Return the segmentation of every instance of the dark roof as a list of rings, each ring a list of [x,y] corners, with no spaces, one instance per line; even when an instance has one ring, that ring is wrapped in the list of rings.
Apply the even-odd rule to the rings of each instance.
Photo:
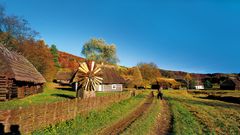
[[[226,85],[233,85],[233,84],[237,86],[240,86],[240,80],[237,78],[233,78],[231,77],[227,79],[220,84],[225,86]]]
[[[236,84],[234,85],[236,85],[240,86],[240,80],[236,78],[234,79],[229,78]]]
[[[56,80],[71,80],[72,77],[74,73],[73,71],[58,71],[56,75]]]
[[[8,49],[1,44],[0,45],[0,74],[7,75],[8,75],[9,78],[12,78],[18,81],[32,82],[35,83],[42,83],[46,82],[44,78],[37,70],[26,58],[21,55],[17,54],[19,53],[9,51]]]
[[[102,75],[99,75],[103,78],[103,82],[101,83],[106,84],[124,84],[125,82],[125,80],[118,74],[114,68],[102,66],[101,68],[101,72],[100,74]]]
[[[123,84],[127,82],[116,72],[116,70],[112,67],[100,66],[101,68],[101,70],[99,74],[98,75],[103,78],[102,84]],[[71,82],[76,82],[78,79],[78,71],[76,71],[70,81]]]

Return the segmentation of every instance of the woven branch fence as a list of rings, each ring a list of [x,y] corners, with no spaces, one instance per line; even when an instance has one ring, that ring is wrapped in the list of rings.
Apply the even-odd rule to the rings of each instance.
[[[52,125],[68,120],[73,119],[79,114],[83,114],[89,112],[90,110],[103,108],[115,102],[118,102],[122,100],[126,99],[130,97],[130,95],[127,91],[127,93],[120,93],[107,96],[98,97],[83,99],[78,99],[66,100],[58,102],[46,104],[38,105],[36,105],[21,109],[0,111],[0,124],[3,124],[5,132],[9,132],[10,130],[10,126],[13,125],[18,125],[21,133],[29,133],[35,130],[40,129],[41,129],[50,125]]]

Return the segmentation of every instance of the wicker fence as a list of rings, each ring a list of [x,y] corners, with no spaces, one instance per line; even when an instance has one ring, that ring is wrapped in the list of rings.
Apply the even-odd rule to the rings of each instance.
[[[32,106],[25,108],[21,109],[21,108],[14,110],[0,111],[0,124],[4,126],[4,128],[5,132],[9,132],[10,130],[11,125],[19,126],[19,131],[22,133],[28,133],[38,129],[44,128],[44,127],[75,118],[78,114],[81,114],[86,113],[93,109],[97,109],[105,107],[115,102],[118,102],[122,100],[126,99],[130,97],[130,93],[117,93],[119,94],[114,94],[112,95],[92,98],[84,99],[77,99],[67,100],[59,102],[47,104]]]

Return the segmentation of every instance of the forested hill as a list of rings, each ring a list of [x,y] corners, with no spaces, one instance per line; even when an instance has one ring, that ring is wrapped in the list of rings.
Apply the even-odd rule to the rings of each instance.
[[[190,73],[182,71],[175,71],[160,69],[161,75],[168,78],[172,78],[181,79],[185,77],[187,75],[185,74],[190,74],[193,79],[201,80],[205,78],[211,78],[216,77],[214,78],[229,77],[236,77],[239,75],[236,73],[229,74],[221,73],[213,73],[209,74],[211,73],[206,74],[196,73]]]
[[[179,79],[185,78],[186,74],[190,74],[192,78],[199,80],[201,80],[205,78],[210,78],[214,77],[219,78],[221,77],[234,76],[238,74],[228,74],[218,73],[208,74],[194,73],[190,73],[182,71],[174,71],[162,69],[159,69],[160,72],[163,77]],[[58,56],[59,63],[61,66],[61,68],[68,68],[73,70],[77,69],[79,65],[78,62],[83,61],[84,61],[84,58],[65,52],[61,51],[58,51]]]
[[[58,51],[58,59],[59,63],[61,66],[61,68],[69,68],[73,70],[77,69],[79,65],[78,62],[84,61],[84,58],[77,56],[71,54],[66,52],[60,51]]]

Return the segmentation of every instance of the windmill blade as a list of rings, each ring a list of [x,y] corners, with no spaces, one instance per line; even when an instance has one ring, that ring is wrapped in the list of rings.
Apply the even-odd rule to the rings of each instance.
[[[103,82],[95,77],[94,78],[94,82],[98,83],[99,84]]]
[[[103,78],[101,77],[96,76],[94,77],[100,80],[103,80]]]
[[[94,74],[96,74],[102,69],[100,68],[95,68],[94,72],[93,70]]]
[[[91,63],[91,67],[90,71],[93,71],[95,66],[95,62],[93,60]]]
[[[85,90],[89,90],[86,88],[88,88],[89,80],[88,78],[85,86]]]
[[[103,78],[101,77],[95,76],[95,78],[99,80],[103,80]]]
[[[79,72],[80,71],[86,74],[87,72],[88,74],[88,69],[86,69],[82,64],[79,68]]]
[[[78,82],[81,84],[85,84],[87,81],[87,79],[82,79]]]
[[[86,63],[85,62],[81,64],[82,70],[83,68],[86,73],[89,72],[89,69]]]
[[[95,86],[93,80],[91,83],[91,87],[90,91],[94,91],[95,90]]]
[[[85,62],[80,64],[78,74],[77,72],[77,76],[79,84],[81,84],[83,89],[86,91],[95,91],[97,89],[97,85],[101,84],[103,79],[103,78],[97,76],[96,74],[100,72],[101,70],[102,69],[98,67],[94,61],[92,61],[88,63]]]

